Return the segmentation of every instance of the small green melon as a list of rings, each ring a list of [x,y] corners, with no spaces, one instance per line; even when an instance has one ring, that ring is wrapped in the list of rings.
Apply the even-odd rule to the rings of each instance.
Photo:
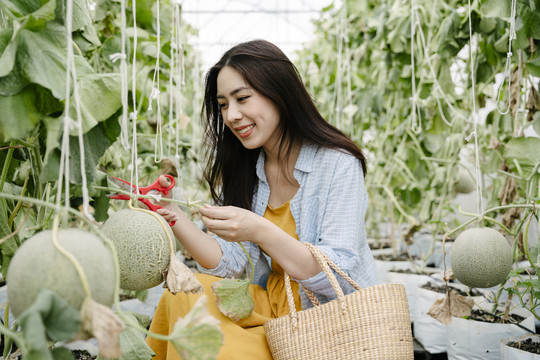
[[[456,179],[454,184],[454,188],[456,192],[465,194],[474,191],[476,188],[476,184],[474,179],[468,171],[463,169],[459,169],[457,173]]]
[[[158,285],[164,281],[163,275],[169,264],[171,253],[169,239],[159,220],[152,215],[143,211],[128,209],[123,209],[112,214],[102,227],[103,232],[115,245],[117,252],[120,269],[120,288],[127,290],[142,290],[149,289]],[[165,222],[167,230],[173,241],[173,249],[176,244],[175,238],[170,228]]]
[[[80,310],[86,294],[77,271],[69,259],[55,248],[52,242],[52,231],[48,230],[41,232],[26,240],[17,250],[9,266],[6,280],[8,300],[13,315],[17,317],[33,303],[37,297],[40,288],[45,288],[53,291],[69,303],[73,308]],[[115,278],[113,257],[111,252],[97,236],[81,230],[74,229],[62,229],[58,231],[58,243],[77,259],[85,273],[93,300],[110,307],[114,301]]]
[[[471,228],[462,232],[456,239],[451,249],[451,267],[456,278],[462,283],[470,287],[483,288],[488,288],[499,284],[505,281],[512,267],[513,259],[511,247],[505,237],[496,230],[489,228]]]

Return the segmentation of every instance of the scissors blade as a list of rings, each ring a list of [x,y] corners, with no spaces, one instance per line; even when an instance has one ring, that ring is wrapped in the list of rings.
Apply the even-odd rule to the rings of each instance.
[[[118,178],[110,176],[107,177],[110,182],[119,187],[125,191],[130,192],[135,192],[135,187],[132,186],[128,183]]]

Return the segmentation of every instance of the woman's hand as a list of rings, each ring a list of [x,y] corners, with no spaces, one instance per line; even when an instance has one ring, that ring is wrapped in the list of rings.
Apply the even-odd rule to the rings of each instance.
[[[175,208],[179,208],[176,205],[168,201],[162,201],[157,202],[152,199],[151,198],[151,202],[162,207],[162,209],[158,209],[156,212],[164,218],[168,223],[172,223],[178,221],[178,216]],[[162,175],[158,177],[159,181],[159,185],[164,188],[170,185],[169,179]],[[160,193],[160,195],[164,198],[172,199],[173,189],[168,191],[167,195]]]
[[[197,211],[202,215],[202,220],[209,230],[220,237],[225,240],[234,242],[249,241],[257,243],[257,235],[261,230],[261,226],[264,225],[265,219],[250,211],[238,207],[230,206],[217,206],[206,205]]]

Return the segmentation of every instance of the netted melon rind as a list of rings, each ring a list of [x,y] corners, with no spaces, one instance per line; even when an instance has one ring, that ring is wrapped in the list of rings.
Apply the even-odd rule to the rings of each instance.
[[[487,288],[495,286],[505,281],[512,267],[513,259],[511,247],[505,237],[496,230],[489,228],[470,228],[459,235],[456,239],[451,249],[451,266],[454,274],[460,282],[470,287],[483,288]]]
[[[86,296],[81,280],[75,268],[68,258],[59,252],[52,243],[52,231],[48,230],[41,232],[26,240],[16,252],[10,263],[6,280],[7,286],[8,301],[13,314],[16,318],[34,302],[39,292],[39,288],[44,288],[54,291],[74,308],[79,310]],[[115,278],[113,257],[111,251],[96,235],[77,229],[61,229],[58,233],[58,240],[61,246],[74,256],[78,261],[83,269],[88,281],[92,297],[95,301],[110,307],[114,301]]]
[[[112,214],[107,221],[103,224],[102,231],[115,245],[117,251],[120,270],[120,288],[127,290],[146,290],[163,283],[163,273],[167,268],[171,255],[169,240],[159,220],[152,215],[142,211],[127,209],[123,209]],[[169,226],[165,223],[167,229],[175,247],[175,238]]]

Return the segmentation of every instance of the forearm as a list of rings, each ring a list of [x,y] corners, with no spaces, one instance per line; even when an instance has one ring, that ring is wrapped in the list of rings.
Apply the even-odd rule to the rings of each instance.
[[[282,267],[284,271],[292,277],[299,280],[307,279],[317,274],[323,270],[315,259],[309,249],[299,241],[288,234],[277,226],[268,221],[261,230],[255,242],[261,249]]]
[[[219,263],[223,254],[217,241],[211,236],[199,229],[197,225],[193,223],[181,209],[175,206],[174,210],[178,217],[178,219],[173,227],[171,228],[175,236],[194,259],[202,266],[208,269],[215,268]]]

